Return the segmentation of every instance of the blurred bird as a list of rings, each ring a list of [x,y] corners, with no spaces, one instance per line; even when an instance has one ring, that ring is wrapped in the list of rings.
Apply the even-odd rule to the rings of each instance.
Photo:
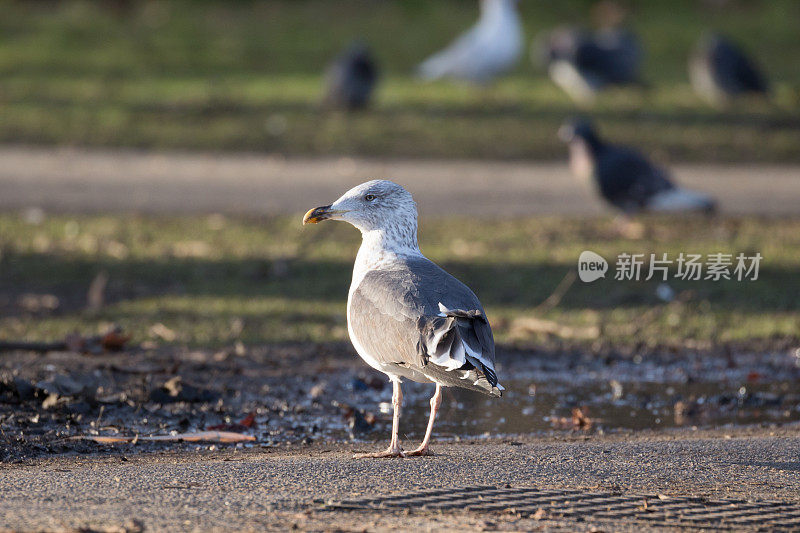
[[[731,99],[744,94],[758,94],[765,95],[768,91],[768,85],[763,75],[755,65],[738,46],[720,35],[711,34],[701,38],[689,59],[689,74],[692,85],[697,94],[713,104],[721,104]]]
[[[516,8],[517,0],[480,0],[480,19],[473,27],[454,41],[446,48],[427,59],[418,66],[418,74],[422,79],[431,80],[447,77],[478,83],[485,83],[514,67],[518,60],[522,50],[523,40],[523,31]]]
[[[600,138],[590,122],[584,118],[565,122],[559,131],[559,137],[569,145],[571,171],[579,178],[587,181],[594,180],[598,190],[604,200],[628,215],[643,211],[662,212],[675,212],[698,211],[712,212],[715,208],[715,201],[706,194],[678,187],[672,183],[666,171],[654,165],[636,150],[623,146],[608,144]]]
[[[561,27],[554,30],[542,40],[534,44],[533,56],[545,65],[553,82],[561,88],[576,101],[591,101],[598,92],[612,85],[631,85],[640,84],[639,72],[643,54],[638,38],[632,31],[622,28],[605,28],[593,34],[570,27]]]
[[[368,49],[364,43],[357,41],[351,44],[346,50],[331,62],[327,69],[326,76],[326,84],[327,88],[324,105],[351,110],[360,109],[369,105],[371,97],[378,80],[378,69]]]

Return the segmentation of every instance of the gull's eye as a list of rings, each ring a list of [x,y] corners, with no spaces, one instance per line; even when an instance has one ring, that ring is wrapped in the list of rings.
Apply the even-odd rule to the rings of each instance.
[[[368,194],[364,196],[364,200],[369,202],[375,200],[376,198],[376,196],[372,194]]]

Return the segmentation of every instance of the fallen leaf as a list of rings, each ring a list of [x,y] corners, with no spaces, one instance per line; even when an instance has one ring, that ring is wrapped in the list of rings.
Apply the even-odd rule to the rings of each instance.
[[[250,429],[255,425],[255,410],[247,415],[244,419],[237,423],[224,424],[220,424],[212,426],[208,426],[206,430],[227,431],[234,431],[238,432]]]
[[[152,389],[150,393],[150,400],[162,404],[176,402],[209,402],[214,401],[220,396],[216,392],[206,389],[184,382],[180,376],[175,376],[166,382],[160,387]]]
[[[57,405],[59,397],[57,394],[49,394],[42,403],[42,409],[49,409]]]
[[[97,355],[107,352],[118,352],[124,349],[131,336],[123,334],[122,329],[118,327],[113,327],[105,334],[98,336],[85,337],[77,333],[72,333],[67,335],[64,340],[63,347],[67,350],[79,353]]]
[[[326,381],[315,385],[311,388],[309,392],[309,396],[313,399],[319,399],[324,393],[327,385]]]
[[[172,342],[176,340],[177,334],[171,329],[166,326],[162,323],[157,323],[150,327],[149,331],[150,335],[158,337],[167,342]]]
[[[746,378],[749,383],[755,383],[759,381],[762,377],[761,373],[754,371],[752,371],[747,374],[747,378]]]
[[[588,415],[588,411],[586,407],[580,407],[576,408],[573,408],[571,415],[573,427],[577,429],[586,430],[590,429],[593,423],[592,419]]]
[[[251,428],[254,426],[255,422],[255,415],[256,415],[255,411],[253,411],[249,413],[247,417],[240,422],[240,425],[245,426],[243,427]]]
[[[110,352],[117,352],[122,351],[127,343],[131,339],[131,335],[126,335],[118,328],[114,328],[100,338],[100,343],[104,350]]]

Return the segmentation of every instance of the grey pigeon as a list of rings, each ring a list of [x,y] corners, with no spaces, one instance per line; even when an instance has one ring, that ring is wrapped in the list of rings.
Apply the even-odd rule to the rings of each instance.
[[[328,66],[326,77],[326,88],[325,105],[349,110],[362,109],[369,104],[378,80],[378,68],[368,48],[362,42],[354,42]]]
[[[766,95],[768,91],[768,85],[764,75],[744,51],[731,41],[720,35],[712,34],[701,39],[689,59],[689,73],[692,86],[699,96],[714,104],[720,104],[745,94]]]
[[[571,170],[579,178],[586,181],[593,181],[601,198],[627,215],[643,211],[661,212],[710,211],[715,210],[715,201],[708,195],[676,186],[665,170],[653,164],[639,152],[631,148],[607,143],[601,139],[590,122],[584,118],[566,122],[559,131],[559,137],[569,145]]]
[[[543,42],[539,41],[534,52],[544,64],[553,82],[560,87],[575,100],[588,101],[594,98],[597,93],[610,86],[636,85],[641,84],[639,73],[643,55],[639,39],[632,31],[621,28],[609,28],[593,33],[568,27],[554,29]]]
[[[350,223],[362,232],[362,243],[356,258],[347,306],[348,331],[355,349],[365,362],[375,369],[386,374],[393,383],[393,403],[394,411],[391,442],[388,450],[359,456],[364,457],[393,457],[428,454],[433,425],[440,402],[442,387],[459,387],[500,397],[502,389],[495,371],[495,350],[492,332],[481,303],[468,287],[424,256],[420,251],[417,240],[417,209],[410,193],[391,181],[375,180],[353,187],[332,204],[310,210],[303,219],[304,223],[317,223],[324,220],[340,220]],[[405,452],[400,447],[398,436],[402,392],[401,379],[436,384],[427,431],[421,445],[413,451]]]

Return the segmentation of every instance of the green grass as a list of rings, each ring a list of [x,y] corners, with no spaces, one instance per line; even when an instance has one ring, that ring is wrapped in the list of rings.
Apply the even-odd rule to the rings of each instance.
[[[293,154],[349,154],[405,156],[555,159],[565,153],[554,134],[561,121],[580,110],[525,58],[510,76],[488,87],[478,88],[444,82],[421,84],[409,77],[414,65],[472,23],[477,9],[473,1],[276,0],[269,2],[71,2],[1,2],[5,15],[0,22],[0,142],[265,151]],[[590,110],[611,138],[634,143],[665,158],[681,160],[800,162],[800,39],[796,29],[800,5],[792,0],[732,1],[721,8],[705,7],[703,2],[684,0],[673,2],[640,2],[633,8],[631,20],[647,47],[645,75],[651,89],[609,91]],[[772,102],[746,101],[723,111],[709,108],[692,94],[685,76],[686,54],[709,23],[741,41],[759,60],[776,84]],[[351,115],[321,111],[322,71],[327,61],[357,35],[373,46],[385,74],[373,110]],[[528,39],[559,23],[589,22],[588,0],[558,2],[521,1]]]
[[[709,348],[737,345],[765,351],[797,345],[800,328],[800,219],[727,218],[710,220],[646,218],[642,239],[623,239],[610,219],[551,218],[475,222],[461,217],[422,221],[421,240],[423,251],[472,287],[484,303],[500,343],[527,346],[559,341],[586,347],[604,345],[619,348],[666,347],[678,349]],[[174,345],[223,347],[237,341],[252,345],[279,342],[329,342],[346,340],[345,301],[359,236],[355,230],[343,224],[329,223],[303,228],[296,218],[228,219],[219,216],[168,218],[127,216],[54,216],[37,225],[9,213],[0,217],[0,339],[55,340],[74,330],[90,335],[117,323],[134,335],[134,342],[165,342],[153,333],[153,326],[161,323],[175,333]],[[587,248],[613,260],[620,253],[716,253],[760,252],[764,256],[758,281],[669,281],[679,297],[666,304],[655,296],[657,281],[623,282],[608,278],[588,285],[577,280],[554,307],[541,306]],[[109,275],[105,307],[98,311],[86,310],[86,292],[93,278],[103,270]],[[25,295],[55,294],[60,304],[54,311],[28,310],[21,303]],[[547,320],[568,328],[563,339],[530,326],[530,318]],[[599,337],[582,337],[587,328],[599,330]]]

